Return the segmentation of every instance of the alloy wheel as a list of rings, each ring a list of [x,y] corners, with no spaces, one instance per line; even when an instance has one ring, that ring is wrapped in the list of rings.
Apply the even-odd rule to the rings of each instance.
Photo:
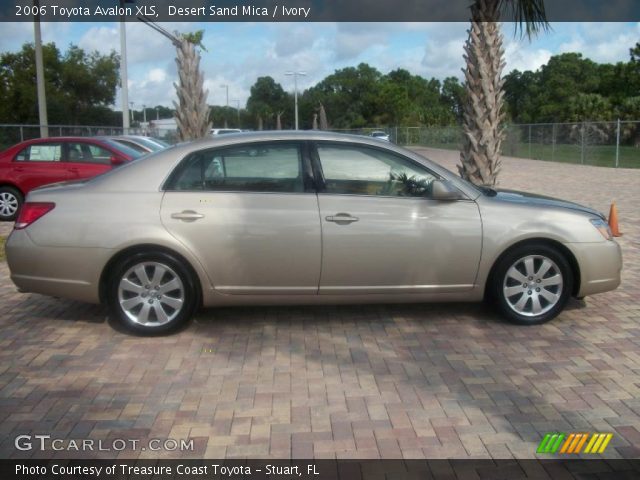
[[[502,288],[504,297],[509,307],[518,314],[527,317],[534,317],[543,315],[552,309],[561,300],[564,284],[562,271],[554,261],[548,257],[541,255],[528,255],[515,261],[505,274]]]
[[[136,324],[146,327],[155,327],[167,324],[172,321],[179,315],[185,304],[185,287],[181,278],[172,268],[165,264],[154,261],[149,261],[136,264],[129,268],[120,279],[118,286],[118,298],[119,306],[128,318]]]
[[[19,202],[16,196],[10,192],[5,191],[0,193],[0,216],[9,218],[16,214],[19,206]]]

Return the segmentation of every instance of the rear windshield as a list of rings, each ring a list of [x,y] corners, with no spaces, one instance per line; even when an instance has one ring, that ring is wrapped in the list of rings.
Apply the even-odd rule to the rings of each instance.
[[[107,144],[114,149],[123,153],[130,156],[131,158],[136,159],[142,156],[144,153],[137,151],[130,147],[119,142],[112,140],[108,139],[104,139],[103,142]]]

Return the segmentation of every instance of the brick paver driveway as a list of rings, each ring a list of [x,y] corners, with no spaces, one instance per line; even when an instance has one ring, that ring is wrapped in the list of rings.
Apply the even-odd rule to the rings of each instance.
[[[569,309],[549,325],[525,328],[505,324],[488,308],[481,305],[436,305],[210,309],[200,313],[192,326],[179,334],[164,338],[135,338],[111,329],[103,307],[15,292],[5,263],[0,264],[0,457],[79,457],[79,453],[18,451],[13,444],[19,434],[45,434],[64,439],[141,440],[141,446],[150,438],[195,439],[192,453],[166,452],[164,456],[222,457],[411,458],[458,457],[531,458],[542,436],[549,431],[610,432],[615,435],[605,454],[609,458],[640,456],[640,243],[640,170],[618,170],[511,159],[505,159],[500,185],[555,195],[606,210],[614,198],[618,203],[624,237],[620,239],[625,258],[624,283],[617,291],[571,302]],[[427,151],[427,155],[452,168],[457,156],[449,152]],[[157,452],[127,449],[117,455],[128,458],[159,456]],[[117,453],[93,451],[86,455],[112,457]]]

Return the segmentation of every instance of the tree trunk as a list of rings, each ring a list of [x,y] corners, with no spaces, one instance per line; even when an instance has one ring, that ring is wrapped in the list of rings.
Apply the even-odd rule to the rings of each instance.
[[[323,104],[321,102],[320,105],[319,118],[320,126],[319,124],[320,130],[328,130],[329,126],[326,112]]]
[[[317,113],[313,113],[312,128],[314,130],[318,130],[318,115]]]
[[[281,117],[284,112],[277,112],[276,125],[276,130],[282,130]]]
[[[261,115],[259,115],[257,116],[258,124],[258,130],[261,131],[263,130],[263,120]]]
[[[207,103],[208,90],[203,90],[204,79],[199,67],[200,57],[196,50],[194,45],[185,39],[181,39],[177,51],[176,63],[178,67],[179,85],[174,83],[178,98],[178,103],[173,101],[178,132],[178,138],[182,141],[187,141],[205,137],[208,133],[211,127],[209,120],[209,107]]]
[[[503,105],[503,80],[501,76],[505,64],[503,59],[504,53],[498,20],[498,2],[494,0],[477,0],[472,9],[472,21],[467,42],[464,46],[466,66],[464,71],[467,99],[464,103],[463,120],[463,144],[458,169],[461,176],[477,185],[495,185],[500,168],[501,145],[506,133],[502,124],[504,118]]]

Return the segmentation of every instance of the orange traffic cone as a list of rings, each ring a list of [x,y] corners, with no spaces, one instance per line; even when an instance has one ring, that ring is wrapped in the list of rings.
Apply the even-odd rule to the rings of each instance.
[[[623,235],[619,231],[617,207],[614,201],[610,208],[609,218],[608,222],[612,233],[614,237],[619,237]]]

